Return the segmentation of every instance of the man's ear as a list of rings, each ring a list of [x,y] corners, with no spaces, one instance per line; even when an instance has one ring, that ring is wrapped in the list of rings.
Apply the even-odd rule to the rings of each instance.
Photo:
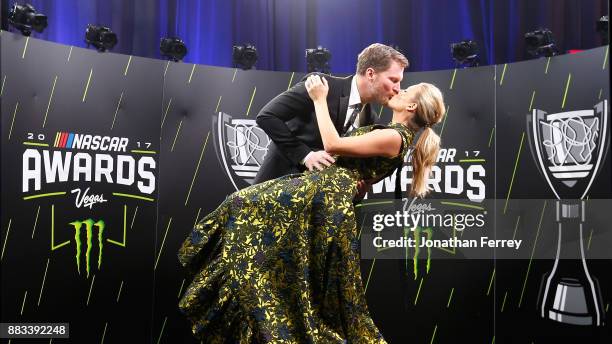
[[[370,67],[366,69],[365,74],[366,78],[370,80],[373,78],[376,72],[375,71],[373,68]]]

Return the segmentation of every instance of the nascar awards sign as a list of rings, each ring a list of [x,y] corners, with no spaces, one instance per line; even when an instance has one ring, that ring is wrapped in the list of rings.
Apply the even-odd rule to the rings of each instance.
[[[163,65],[158,61],[115,54],[105,54],[51,43],[2,32],[2,223],[3,227],[2,256],[2,321],[27,322],[66,322],[70,324],[70,337],[73,342],[107,341],[116,342],[122,340],[150,342],[150,320],[155,254],[165,252],[155,246],[156,210],[159,180],[159,120],[162,95]]]

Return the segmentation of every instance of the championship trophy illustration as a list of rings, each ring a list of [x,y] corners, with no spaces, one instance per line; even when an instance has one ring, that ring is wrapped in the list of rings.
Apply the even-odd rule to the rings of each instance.
[[[556,256],[552,270],[543,277],[538,307],[541,317],[566,324],[592,326],[602,326],[604,322],[604,313],[598,280],[590,275],[585,258],[583,238],[583,229],[585,222],[585,198],[598,172],[602,165],[609,139],[607,129],[608,116],[607,99],[595,105],[593,109],[550,114],[536,108],[527,118],[528,131],[531,147],[538,165],[547,182],[557,199],[555,203],[558,236]],[[575,236],[577,230],[579,235],[579,241],[575,248],[563,241],[564,236],[568,237]]]
[[[222,163],[230,180],[236,189],[239,190],[252,184],[259,169],[267,153],[269,145],[271,141],[262,129],[258,127],[254,119],[233,119],[230,115],[220,112],[217,116],[213,118],[213,126],[214,144],[219,161]]]

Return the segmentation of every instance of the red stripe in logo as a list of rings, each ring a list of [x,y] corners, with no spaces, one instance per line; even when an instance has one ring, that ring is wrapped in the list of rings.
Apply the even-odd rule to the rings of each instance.
[[[61,143],[60,146],[61,148],[65,148],[65,146],[67,139],[67,135],[68,137],[67,133],[62,133]]]

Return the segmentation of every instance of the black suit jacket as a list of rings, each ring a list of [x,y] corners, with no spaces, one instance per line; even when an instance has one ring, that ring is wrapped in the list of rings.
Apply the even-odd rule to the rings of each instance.
[[[257,116],[256,121],[259,127],[263,129],[272,141],[269,146],[265,159],[255,179],[255,184],[291,173],[299,173],[305,170],[301,162],[310,151],[322,150],[323,146],[316,119],[313,103],[308,94],[304,84],[308,74],[298,83],[273,99],[263,107]],[[329,87],[327,101],[331,119],[340,134],[346,118],[351,86],[352,76],[342,78],[326,75],[322,75],[327,79]],[[360,117],[360,126],[374,124],[376,115],[368,103]]]

